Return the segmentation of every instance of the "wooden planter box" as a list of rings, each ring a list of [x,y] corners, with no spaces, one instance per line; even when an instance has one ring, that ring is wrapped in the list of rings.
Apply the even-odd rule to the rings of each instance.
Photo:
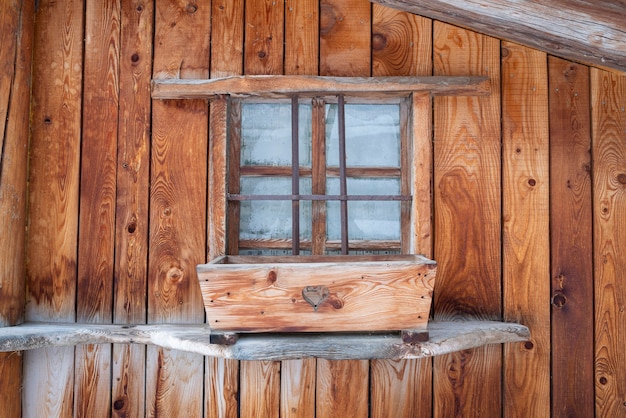
[[[223,256],[197,268],[203,299],[211,331],[246,332],[322,332],[381,331],[404,330],[403,339],[427,340],[426,328],[429,315],[437,263],[421,256],[408,255],[404,256],[299,256],[295,257],[249,256]]]

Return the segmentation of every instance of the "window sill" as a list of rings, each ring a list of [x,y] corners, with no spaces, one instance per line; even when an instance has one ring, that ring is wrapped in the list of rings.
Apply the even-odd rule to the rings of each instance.
[[[241,334],[234,345],[219,345],[210,343],[211,330],[205,325],[110,325],[51,323],[30,323],[9,327],[0,328],[0,352],[10,352],[50,347],[71,346],[82,344],[126,344],[131,343],[146,344],[209,356],[245,360],[283,360],[313,357],[331,359],[412,359],[441,355],[491,344],[528,341],[530,337],[528,328],[520,324],[491,321],[468,320],[464,321],[428,321],[429,341],[410,344],[402,343],[397,333],[367,334],[363,333],[337,334],[331,333],[313,334]]]

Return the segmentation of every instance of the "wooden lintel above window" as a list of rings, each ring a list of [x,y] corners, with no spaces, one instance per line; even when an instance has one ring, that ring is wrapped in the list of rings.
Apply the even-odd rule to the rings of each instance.
[[[340,94],[351,96],[394,95],[416,92],[426,92],[438,96],[486,96],[490,94],[490,82],[488,77],[470,76],[452,77],[436,76],[414,77],[335,77],[313,76],[279,76],[236,76],[213,79],[153,79],[152,84],[152,99],[209,99],[222,95],[229,95],[235,97],[254,97],[273,98],[290,97],[294,95],[301,97],[307,97]]]

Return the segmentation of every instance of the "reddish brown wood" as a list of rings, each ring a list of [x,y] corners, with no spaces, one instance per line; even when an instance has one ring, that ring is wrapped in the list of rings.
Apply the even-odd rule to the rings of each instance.
[[[245,1],[245,21],[246,25],[244,49],[244,70],[246,75],[261,74],[265,75],[274,74],[283,74],[284,68],[284,1],[266,0]]]
[[[549,139],[548,76],[545,53],[533,50],[508,42],[502,44],[502,104],[503,124],[502,128],[503,258],[503,307],[505,320],[524,324],[532,328],[532,341],[518,344],[507,344],[504,348],[504,416],[550,416],[550,339],[549,282],[545,279],[549,275],[550,263],[549,203],[550,184],[549,173]]]
[[[368,376],[369,366],[369,361],[335,360],[318,359],[316,392],[316,416],[322,418],[346,417],[363,418],[368,417],[368,397],[369,380]]]
[[[501,315],[501,276],[500,139],[500,94],[499,90],[500,46],[497,40],[437,22],[434,26],[435,75],[489,75],[492,81],[492,95],[484,98],[435,98],[434,133],[435,206],[434,223],[434,258],[439,262],[439,275],[435,290],[435,319],[449,319],[461,315],[495,319]],[[434,361],[434,416],[478,415],[500,417],[502,407],[501,386],[501,350],[497,345],[438,357]]]
[[[548,62],[549,66],[550,164],[553,168],[550,173],[551,252],[552,256],[551,276],[552,328],[552,368],[552,414],[556,416],[571,415],[594,416],[593,322],[593,264],[591,158],[590,84],[588,67],[550,56]]]
[[[593,240],[595,308],[595,416],[621,416],[626,414],[626,370],[619,365],[626,364],[626,352],[623,345],[626,340],[626,323],[624,319],[626,259],[623,255],[626,251],[626,177],[626,77],[592,68],[591,76],[592,138],[593,172]]]
[[[148,323],[203,323],[204,317],[194,266],[206,260],[206,217],[208,128],[208,107],[205,101],[182,102],[152,102],[152,126],[150,224],[148,284]],[[158,0],[155,5],[155,24],[153,77],[207,78],[208,74],[209,54],[209,34],[211,11],[210,4],[162,1]],[[200,416],[203,409],[203,358],[197,355],[149,347],[147,356],[146,409],[148,415],[165,416],[170,415]]]

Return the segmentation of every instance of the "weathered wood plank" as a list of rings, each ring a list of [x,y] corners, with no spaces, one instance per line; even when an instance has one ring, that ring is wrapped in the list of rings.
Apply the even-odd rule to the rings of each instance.
[[[27,256],[26,271],[27,277],[26,320],[75,321],[76,281],[78,222],[80,141],[83,47],[83,25],[84,7],[82,1],[40,1],[35,21],[30,159],[28,233],[26,246]],[[73,403],[74,348],[54,348],[25,353],[24,365],[23,416],[72,416]]]
[[[473,0],[461,2],[453,0],[370,0],[376,3],[397,8],[483,33],[495,37],[523,44],[564,58],[597,66],[626,72],[626,46],[623,41],[626,36],[626,29],[623,23],[626,18],[626,9],[623,2],[615,1],[590,2],[586,1],[556,0],[547,1]]]
[[[210,104],[209,137],[209,197],[207,231],[208,242],[207,261],[226,253],[226,209],[225,205],[227,157],[227,125],[226,113],[228,106],[225,101],[216,100]],[[210,77],[215,78],[242,74],[243,68],[244,28],[244,0],[220,0],[212,1],[211,54]],[[207,357],[205,361],[205,417],[238,417],[239,381],[239,366],[238,361],[216,357]]]
[[[316,374],[317,363],[315,358],[304,359],[286,360],[281,363],[280,416],[285,417],[314,418],[315,414]]]
[[[584,66],[549,56],[550,150],[551,179],[550,183],[551,243],[552,265],[551,269],[552,325],[552,415],[569,415],[594,416],[593,339],[593,263],[591,156],[591,138],[589,69]]]
[[[268,417],[279,416],[280,402],[280,383],[281,363],[277,361],[244,361],[240,363],[241,374],[240,383],[241,391],[240,408],[241,406],[240,416],[245,417]]]
[[[7,131],[7,119],[10,106],[11,92],[14,87],[14,78],[16,74],[17,57],[18,29],[21,17],[18,3],[14,1],[6,1],[0,7],[0,41],[3,47],[0,51],[0,73],[4,75],[0,80],[0,133],[2,134],[0,138],[0,167],[2,167],[3,155],[4,143],[6,139]]]
[[[342,417],[350,416],[355,418],[368,417],[369,381],[369,362],[364,361],[331,360],[323,359],[318,359],[316,393],[317,400],[316,405],[316,416],[321,418]]]
[[[320,75],[347,76],[368,76],[371,72],[371,6],[367,1],[359,0],[320,0],[320,58],[319,63]]]
[[[285,74],[300,75],[318,75],[319,44],[319,0],[285,0],[285,53],[284,62]]]
[[[7,352],[38,349],[46,347],[55,348],[83,344],[102,344],[106,343],[125,344],[149,344],[173,350],[180,350],[203,355],[246,360],[287,360],[311,357],[334,359],[387,358],[396,359],[429,357],[489,344],[524,341],[530,338],[528,327],[519,324],[489,321],[464,320],[460,318],[455,321],[429,321],[430,341],[403,345],[398,334],[382,333],[270,334],[241,334],[236,344],[227,346],[210,344],[210,328],[205,324],[191,325],[164,324],[152,325],[112,325],[61,323],[27,323],[17,326],[0,328],[0,352]]]
[[[599,70],[591,69],[592,138],[594,163],[593,167],[594,225],[595,337],[595,364],[596,416],[620,416],[626,414],[626,369],[621,365],[626,364],[624,345],[626,338],[626,322],[624,304],[626,297],[626,222],[626,128],[626,77]]]
[[[464,314],[479,318],[499,318],[501,310],[501,277],[500,136],[500,46],[498,40],[440,23],[435,21],[434,28],[434,75],[489,75],[492,81],[492,95],[485,98],[435,97],[434,134],[434,197],[436,210],[434,216],[434,256],[438,260],[439,274],[435,289],[434,313],[436,319],[450,319]],[[434,416],[476,415],[500,417],[501,413],[501,348],[493,346],[435,358],[434,374]]]
[[[111,323],[112,317],[115,223],[117,135],[118,130],[119,82],[120,2],[115,0],[85,2],[85,49],[84,53],[81,160],[77,296],[77,318],[78,322]],[[77,347],[75,353],[74,410],[78,416],[108,417],[111,411],[110,407],[111,345],[87,345]]]
[[[431,297],[436,271],[436,263],[419,256],[397,261],[374,261],[350,262],[350,260],[334,262],[332,256],[319,263],[283,263],[271,260],[264,264],[209,264],[197,266],[200,286],[211,328],[216,330],[266,332],[298,331],[302,332],[335,331],[370,331],[416,329],[425,329],[428,318]],[[326,297],[314,308],[307,300],[306,287],[327,288]]]
[[[375,4],[373,7],[372,20],[372,76],[427,76],[432,74],[432,23],[430,19]]]
[[[186,102],[155,101],[152,105],[152,132],[149,261],[148,266],[148,323],[203,323],[204,317],[194,266],[206,259],[206,221],[208,109],[206,101],[198,100]],[[153,76],[163,78],[204,78],[208,77],[211,5],[176,1],[158,0],[155,4],[155,23]],[[174,415],[201,416],[203,409],[203,358],[192,354],[148,347],[146,381],[146,412],[148,416]]]
[[[198,79],[194,80],[178,79],[154,79],[152,83],[152,98],[157,99],[190,99],[211,98],[221,95],[229,95],[239,97],[257,96],[267,98],[285,98],[297,92],[302,97],[315,96],[324,94],[343,93],[350,95],[361,95],[374,96],[378,94],[407,94],[413,92],[429,92],[435,95],[470,95],[485,96],[491,93],[491,84],[487,76],[470,77],[466,76],[435,76],[414,77],[404,76],[376,77],[343,77],[292,75],[281,76],[247,75],[245,76],[230,76],[217,79]]]
[[[248,75],[260,74],[264,75],[273,74],[283,74],[284,64],[284,1],[266,0],[245,1],[245,19],[246,29],[244,33],[244,72]]]
[[[546,63],[546,54],[512,43],[502,43],[502,104],[503,124],[502,129],[503,257],[503,307],[505,320],[524,323],[532,329],[532,340],[523,344],[511,344],[504,347],[504,416],[550,416],[550,330],[549,283],[546,279],[550,269],[549,198],[549,130],[548,107],[548,75]]]
[[[149,81],[151,77],[154,6],[152,2],[134,1],[121,1],[121,19],[119,101],[117,164],[115,253],[113,321],[118,324],[145,323],[147,318],[146,306],[147,286],[149,184],[150,140],[150,98]],[[145,416],[145,347],[134,345],[113,345],[111,400],[113,415],[117,417],[134,416],[140,417]]]

